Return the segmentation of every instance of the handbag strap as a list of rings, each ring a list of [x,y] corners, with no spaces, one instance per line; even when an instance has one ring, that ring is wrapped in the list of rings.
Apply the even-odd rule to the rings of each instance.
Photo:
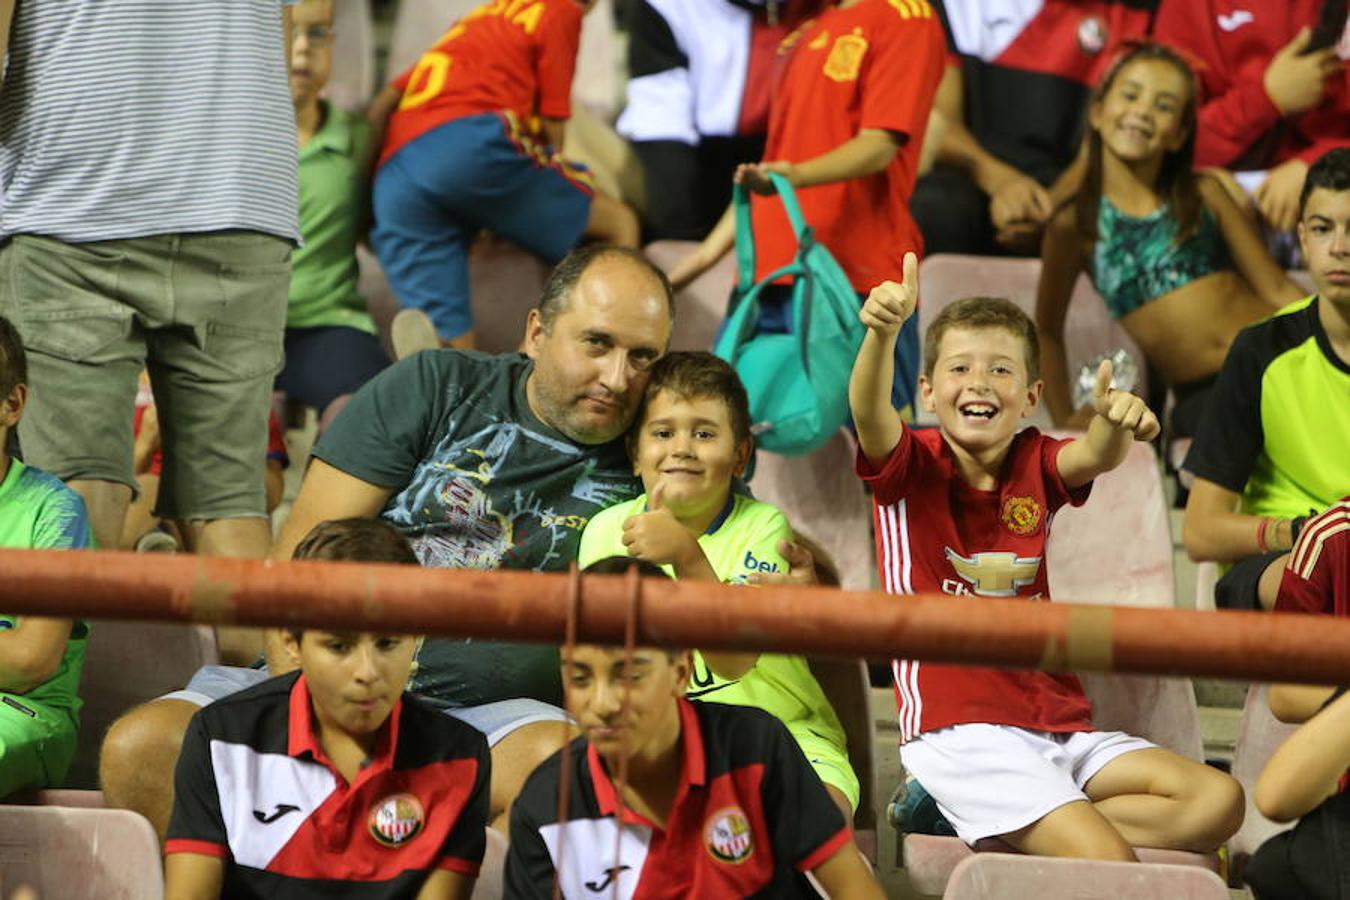
[[[733,203],[735,218],[735,243],[738,266],[738,286],[745,291],[753,284],[756,262],[750,193],[742,184],[736,183],[733,187]],[[800,245],[809,227],[806,222],[794,190],[787,178],[779,173],[769,173],[769,180],[774,186],[791,225],[796,242]]]

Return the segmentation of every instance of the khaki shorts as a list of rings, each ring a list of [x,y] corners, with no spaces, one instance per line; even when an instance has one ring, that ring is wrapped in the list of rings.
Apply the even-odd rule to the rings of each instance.
[[[272,382],[281,365],[292,246],[286,239],[251,231],[166,235],[76,244],[33,235],[16,235],[0,246],[0,313],[15,322],[29,355],[29,403],[18,430],[25,460],[66,480],[91,480],[136,485],[133,475],[133,411],[139,371],[148,366],[159,414],[165,461],[155,513],[168,517],[202,520],[265,515],[264,471],[268,436],[267,420]]]

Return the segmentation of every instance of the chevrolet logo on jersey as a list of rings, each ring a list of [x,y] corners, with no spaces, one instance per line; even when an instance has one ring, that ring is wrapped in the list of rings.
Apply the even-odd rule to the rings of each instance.
[[[949,548],[944,548],[945,555],[958,575],[973,586],[973,592],[979,595],[997,597],[1015,597],[1018,588],[1034,583],[1041,564],[1041,557],[1021,557],[1011,552],[989,552],[977,553],[967,559]]]

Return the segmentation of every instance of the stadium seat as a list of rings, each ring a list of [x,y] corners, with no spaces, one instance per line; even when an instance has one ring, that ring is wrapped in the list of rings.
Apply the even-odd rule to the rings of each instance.
[[[504,889],[504,868],[508,845],[507,838],[493,828],[486,828],[486,851],[474,889],[471,895],[471,900],[501,900]]]
[[[1230,860],[1230,882],[1239,886],[1248,859],[1264,841],[1292,827],[1293,823],[1281,824],[1273,822],[1260,813],[1254,802],[1255,785],[1261,771],[1276,749],[1296,730],[1296,726],[1283,723],[1275,718],[1268,705],[1268,685],[1260,684],[1249,688],[1241,719],[1231,773],[1242,784],[1246,797],[1246,814],[1241,829],[1229,840]]]
[[[158,839],[148,820],[127,810],[89,809],[31,806],[5,806],[0,814],[0,888],[8,899],[19,886],[29,886],[44,900],[159,900],[165,895]]]
[[[470,278],[471,300],[478,349],[493,353],[515,351],[520,345],[528,313],[537,303],[549,273],[549,267],[537,258],[504,240],[485,235],[475,243],[470,256]],[[357,255],[361,273],[359,288],[375,321],[386,351],[393,354],[388,339],[390,324],[400,305],[390,286],[376,257],[364,247],[358,247]]]
[[[217,663],[219,659],[214,633],[209,627],[182,624],[97,620],[92,622],[81,684],[82,709],[79,746],[66,783],[71,788],[94,788],[98,786],[98,751],[107,728],[116,718],[134,706],[183,687],[200,666]]]
[[[1047,550],[1050,592],[1054,600],[1079,603],[1174,608],[1175,602],[1173,551],[1163,479],[1155,455],[1149,445],[1135,441],[1121,467],[1097,479],[1087,502],[1081,507],[1064,506],[1056,515]],[[1061,438],[1075,435],[1057,432]]]
[[[919,320],[921,333],[943,308],[956,300],[971,296],[996,296],[1010,299],[1034,317],[1040,260],[939,254],[925,258],[921,264]],[[1065,324],[1065,340],[1071,376],[1094,357],[1123,348],[1133,357],[1139,369],[1139,382],[1134,392],[1147,397],[1146,359],[1131,338],[1110,316],[1104,304],[1086,276],[1081,276],[1075,288]],[[1043,406],[1031,423],[1044,429],[1049,427],[1050,419]]]
[[[334,27],[333,64],[330,79],[325,90],[325,97],[336,105],[351,112],[360,113],[373,95],[375,84],[375,47],[374,28],[369,0],[343,0],[334,4]]]
[[[1002,854],[982,854],[968,857],[957,866],[943,896],[945,900],[1009,900],[1027,898],[1042,900],[1228,900],[1229,894],[1221,879],[1212,872],[1192,867],[1146,863],[1130,863],[1036,857]]]
[[[1213,611],[1217,608],[1215,601],[1215,589],[1219,575],[1217,563],[1210,561],[1196,563],[1195,609]]]
[[[726,313],[730,292],[735,283],[736,273],[734,254],[729,253],[713,267],[677,294],[677,314],[671,349],[684,350],[703,350],[710,349]],[[698,246],[695,242],[681,241],[659,241],[648,245],[644,251],[648,258],[667,272]]]

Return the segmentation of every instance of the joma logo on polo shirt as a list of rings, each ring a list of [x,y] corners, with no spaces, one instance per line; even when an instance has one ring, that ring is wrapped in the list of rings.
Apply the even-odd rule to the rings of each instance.
[[[619,865],[605,870],[603,880],[588,881],[584,883],[586,888],[593,892],[601,892],[611,885],[619,874],[632,868],[627,865]]]
[[[260,810],[254,810],[253,814],[256,820],[262,824],[269,825],[289,813],[299,811],[300,807],[289,804],[277,804],[272,813],[266,814]]]

